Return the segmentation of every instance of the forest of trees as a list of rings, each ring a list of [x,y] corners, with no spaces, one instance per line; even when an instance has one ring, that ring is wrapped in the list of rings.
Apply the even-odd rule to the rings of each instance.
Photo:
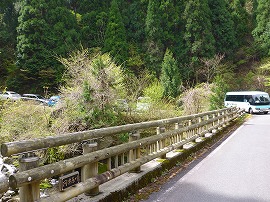
[[[123,70],[137,77],[146,70],[151,73],[164,84],[165,96],[176,97],[179,93],[179,85],[194,86],[202,82],[211,82],[216,78],[203,73],[209,61],[222,58],[222,62],[229,71],[240,72],[249,67],[251,62],[259,61],[270,56],[270,5],[268,0],[101,0],[5,0],[0,2],[0,86],[20,93],[27,92],[43,92],[44,86],[48,87],[50,92],[57,92],[59,86],[63,84],[63,76],[66,68],[59,62],[58,58],[68,56],[72,51],[87,48],[93,51],[98,50],[104,53],[109,53],[116,63],[121,66]]]

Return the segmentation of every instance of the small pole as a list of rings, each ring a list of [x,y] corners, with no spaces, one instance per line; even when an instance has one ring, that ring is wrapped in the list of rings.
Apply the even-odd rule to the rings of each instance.
[[[23,202],[32,202],[36,201],[40,199],[40,181],[37,181],[23,186],[19,188],[19,193],[20,201]],[[19,168],[20,172],[32,169],[33,168],[35,168],[39,166],[39,157],[35,156],[32,152],[31,154],[23,155],[19,160]]]
[[[134,150],[130,150],[129,153],[129,162],[130,162],[139,158],[140,158],[140,148],[141,147],[137,148]],[[129,136],[129,142],[135,141],[140,139],[140,133],[138,131],[131,133]],[[133,172],[137,173],[141,171],[141,167],[139,166],[129,172]]]
[[[158,150],[160,150],[164,149],[165,145],[166,147],[166,143],[165,139],[163,140],[159,140],[161,141],[157,143],[157,146],[160,146],[156,149]],[[158,135],[165,132],[165,127],[157,127],[156,130],[157,135]],[[166,159],[166,154],[163,155],[159,157],[162,159]]]
[[[82,171],[81,174],[82,182],[84,182],[88,179],[97,175],[98,175],[98,162],[94,162],[90,164],[88,164],[82,167]],[[87,154],[97,150],[98,145],[97,144],[96,142],[88,144],[83,144],[83,154]],[[96,187],[86,192],[85,191],[85,195],[90,196],[94,196],[99,194],[99,186]]]

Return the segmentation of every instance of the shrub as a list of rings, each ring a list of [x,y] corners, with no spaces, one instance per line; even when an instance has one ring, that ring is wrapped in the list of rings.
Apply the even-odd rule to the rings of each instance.
[[[210,101],[209,103],[209,98],[211,94],[211,85],[207,83],[201,83],[193,88],[187,89],[183,92],[179,99],[179,106],[180,104],[183,110],[183,114],[185,114],[187,115],[200,113],[204,111],[208,111],[209,109]]]

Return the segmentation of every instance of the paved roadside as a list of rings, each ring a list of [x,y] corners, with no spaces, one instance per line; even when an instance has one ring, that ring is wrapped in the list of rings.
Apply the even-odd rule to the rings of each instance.
[[[177,202],[181,201],[188,202],[213,202],[262,202],[270,201],[270,153],[270,115],[254,115],[239,128],[225,141],[198,164],[185,174],[180,174],[162,187],[160,191],[151,195],[147,202]]]

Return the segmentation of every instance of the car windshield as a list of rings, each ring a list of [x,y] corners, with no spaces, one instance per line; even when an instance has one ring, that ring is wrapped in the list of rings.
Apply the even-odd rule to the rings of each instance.
[[[268,95],[266,94],[262,94],[258,95],[255,95],[254,98],[255,102],[259,103],[260,102],[269,102],[270,100]]]

